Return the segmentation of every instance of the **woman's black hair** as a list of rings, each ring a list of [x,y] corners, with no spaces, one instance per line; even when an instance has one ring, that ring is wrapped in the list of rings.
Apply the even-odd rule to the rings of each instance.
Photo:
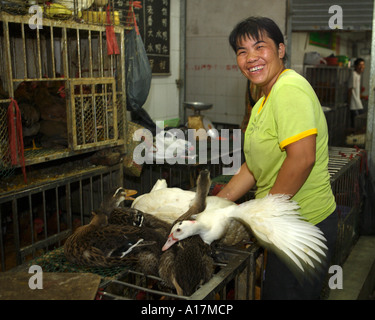
[[[237,52],[238,45],[240,41],[247,38],[251,38],[257,41],[261,40],[264,33],[265,32],[267,36],[273,40],[278,49],[280,43],[284,44],[284,37],[280,29],[277,25],[272,19],[264,17],[250,17],[237,24],[237,25],[230,34],[229,39],[230,44],[234,51]],[[283,59],[285,64],[287,58],[286,53]]]

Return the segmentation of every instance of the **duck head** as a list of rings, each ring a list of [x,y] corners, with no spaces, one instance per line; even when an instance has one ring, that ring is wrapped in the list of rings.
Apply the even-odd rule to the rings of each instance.
[[[177,223],[172,228],[167,240],[162,249],[162,251],[166,251],[169,248],[175,243],[181,240],[182,240],[199,233],[197,221],[193,220],[185,220]]]
[[[137,191],[133,190],[126,189],[122,187],[118,187],[105,196],[102,203],[101,204],[100,209],[103,210],[109,214],[115,208],[119,207],[119,206],[123,201],[128,200],[136,200],[130,196],[137,194]]]
[[[117,200],[119,205],[122,201],[127,200],[136,200],[132,196],[138,193],[136,190],[124,189],[126,188],[119,187],[115,192],[113,195],[113,198]]]

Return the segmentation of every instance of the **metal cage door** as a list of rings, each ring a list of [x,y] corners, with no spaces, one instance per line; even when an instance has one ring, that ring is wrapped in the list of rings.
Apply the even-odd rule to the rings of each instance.
[[[70,131],[69,135],[71,147],[75,150],[82,150],[94,147],[109,145],[116,142],[118,138],[117,103],[116,102],[116,84],[114,78],[101,78],[97,79],[87,78],[73,79],[70,82],[70,101],[71,111],[68,117],[68,122],[72,124],[68,127]]]

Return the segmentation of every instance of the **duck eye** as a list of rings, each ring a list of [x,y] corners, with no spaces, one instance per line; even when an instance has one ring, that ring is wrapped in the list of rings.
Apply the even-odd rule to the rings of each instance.
[[[176,231],[179,232],[182,230],[179,228],[178,227]]]

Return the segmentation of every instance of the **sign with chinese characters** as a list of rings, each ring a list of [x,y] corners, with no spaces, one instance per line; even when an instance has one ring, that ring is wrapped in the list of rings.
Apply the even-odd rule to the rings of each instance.
[[[163,75],[170,74],[170,0],[141,0],[142,8],[139,9],[135,8],[134,10],[140,33],[144,43],[146,52],[149,59],[153,75]],[[115,8],[120,10],[129,9],[129,1],[121,0],[115,0]]]

